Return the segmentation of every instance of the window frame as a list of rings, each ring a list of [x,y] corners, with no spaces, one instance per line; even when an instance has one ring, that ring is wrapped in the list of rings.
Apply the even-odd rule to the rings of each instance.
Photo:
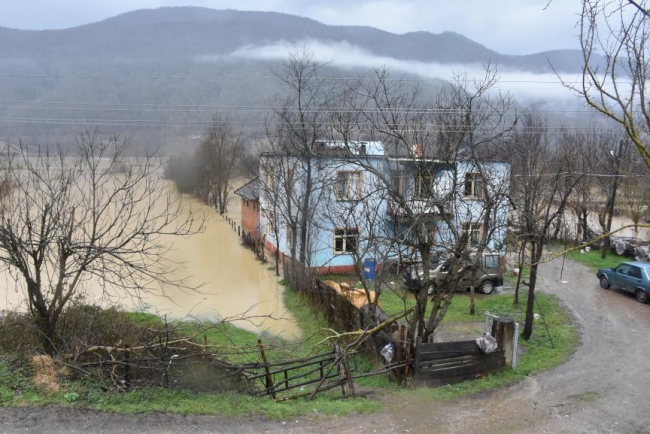
[[[464,197],[476,199],[484,199],[484,185],[485,181],[482,176],[480,172],[466,172],[464,180]]]
[[[414,186],[413,197],[421,199],[427,199],[433,197],[434,189],[434,182],[435,178],[434,174],[428,172],[426,173],[420,172],[416,174],[414,181]]]
[[[360,170],[340,170],[336,172],[336,180],[334,186],[336,201],[352,201],[361,200],[363,193],[363,172]],[[356,192],[354,192],[353,179],[356,175]],[[342,192],[341,188],[341,183],[345,184]]]
[[[637,279],[642,279],[642,276],[641,267],[635,266],[636,265],[631,265],[629,271],[628,269],[628,273],[629,277]],[[638,274],[637,275],[633,275],[633,272],[634,270],[634,274]]]
[[[472,245],[478,245],[483,235],[484,228],[482,223],[474,222],[464,222],[462,225],[462,232],[463,236],[467,236],[467,242]],[[476,240],[474,240],[474,234],[476,234]]]
[[[357,253],[359,244],[360,236],[360,232],[358,227],[336,227],[333,231],[333,251],[335,255],[346,254],[352,254]],[[350,239],[354,239],[353,249],[348,249],[348,244],[350,241]],[[341,240],[341,249],[337,249],[337,240]]]
[[[404,196],[406,189],[406,175],[404,171],[400,170],[394,170],[392,174],[392,182],[394,191],[396,195],[400,196]]]

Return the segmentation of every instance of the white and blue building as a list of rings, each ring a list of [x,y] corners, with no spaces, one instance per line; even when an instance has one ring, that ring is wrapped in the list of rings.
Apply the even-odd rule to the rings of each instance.
[[[311,173],[312,193],[307,202],[308,241],[306,247],[306,264],[320,272],[348,272],[367,258],[381,260],[416,256],[410,240],[416,224],[436,251],[454,246],[459,237],[465,237],[470,244],[485,240],[487,249],[503,252],[505,241],[509,208],[508,194],[510,178],[510,166],[502,161],[475,161],[460,159],[451,162],[419,156],[417,148],[408,156],[388,155],[380,142],[355,142],[346,146],[340,143],[320,142],[307,159],[285,154],[264,154],[261,161],[259,178],[263,186],[260,196],[260,231],[266,238],[266,245],[273,250],[278,246],[283,255],[290,255],[292,244],[297,242],[298,234],[293,234],[286,213],[292,211],[294,221],[299,220],[307,179],[306,173]]]

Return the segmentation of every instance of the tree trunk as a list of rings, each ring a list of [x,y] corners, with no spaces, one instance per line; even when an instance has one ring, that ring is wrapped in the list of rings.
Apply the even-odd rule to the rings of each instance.
[[[308,218],[308,213],[313,186],[312,185],[311,160],[307,160],[305,192],[301,210],[300,233],[300,245],[299,260],[301,264],[306,265],[307,249],[307,236],[309,219]]]
[[[515,287],[515,291],[513,304],[518,306],[519,302],[519,290],[521,282],[521,275],[522,277],[524,259],[526,244],[525,240],[522,244],[518,259],[518,266],[519,272],[517,278],[517,282]]]
[[[582,239],[583,243],[589,242],[590,240],[589,228],[588,223],[588,213],[586,208],[582,207],[580,211],[580,224],[582,228]]]
[[[537,277],[538,268],[543,249],[543,241],[531,242],[531,245],[533,254],[531,259],[530,276],[528,295],[525,324],[522,336],[527,342],[532,335],[534,315],[535,295],[535,288]]]
[[[56,342],[55,324],[51,321],[49,317],[45,316],[35,313],[35,321],[39,334],[39,338],[41,342],[42,347],[46,354],[50,355],[54,355],[57,353]]]

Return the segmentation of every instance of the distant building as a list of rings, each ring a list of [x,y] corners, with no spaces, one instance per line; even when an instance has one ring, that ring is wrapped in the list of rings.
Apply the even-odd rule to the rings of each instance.
[[[255,178],[233,192],[241,198],[242,228],[247,232],[256,235],[260,235],[260,203],[259,199],[261,186],[258,178]]]

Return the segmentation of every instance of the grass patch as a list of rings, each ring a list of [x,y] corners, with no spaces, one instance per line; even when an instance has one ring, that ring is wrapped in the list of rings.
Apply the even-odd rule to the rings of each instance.
[[[300,399],[277,403],[269,397],[259,398],[232,392],[202,393],[153,387],[135,390],[128,393],[120,393],[101,381],[86,379],[72,381],[60,378],[58,391],[48,391],[31,381],[34,374],[30,365],[25,359],[13,359],[6,355],[0,355],[0,406],[48,405],[81,406],[98,410],[132,414],[137,413],[168,412],[188,414],[220,415],[230,417],[263,417],[273,419],[280,419],[315,415],[340,415],[379,411],[383,405],[377,401],[361,398],[352,400],[343,398],[338,389],[317,395],[311,402]],[[307,338],[302,342],[294,344],[277,341],[265,341],[269,354],[284,355],[285,359],[306,355],[312,351],[314,345],[325,337],[323,323],[311,313],[295,292],[288,290],[285,294],[285,302],[294,314]],[[257,335],[225,323],[217,325],[206,322],[169,323],[182,335],[196,335],[199,342],[206,338],[209,344],[236,348],[249,347],[257,344]],[[159,326],[165,323],[146,315],[133,314],[134,321],[144,321],[148,324]]]
[[[454,399],[503,387],[521,380],[527,376],[536,374],[558,366],[574,352],[579,340],[579,333],[571,318],[555,295],[537,293],[536,298],[539,306],[535,306],[535,313],[542,313],[547,323],[554,347],[541,319],[535,321],[532,338],[527,342],[520,338],[518,344],[524,348],[524,354],[520,357],[516,371],[506,369],[499,373],[487,376],[481,379],[432,389],[419,389],[415,391],[399,391],[398,394],[408,394],[413,393],[418,396],[444,400]],[[520,304],[513,305],[513,294],[496,294],[475,298],[475,315],[469,315],[470,303],[470,294],[460,292],[455,295],[442,324],[484,322],[483,312],[488,311],[496,315],[511,317],[520,324],[520,334],[524,328],[527,293],[520,293]],[[404,290],[388,291],[382,293],[380,303],[383,309],[390,314],[395,314],[415,304],[414,294]],[[427,308],[429,313],[430,303]]]
[[[579,332],[570,317],[557,298],[553,295],[537,293],[536,297],[546,320],[554,346],[552,345],[541,318],[535,321],[532,338],[527,342],[520,338],[518,344],[524,348],[524,353],[519,359],[516,371],[508,368],[500,372],[477,380],[431,389],[422,388],[415,391],[418,395],[432,399],[450,400],[507,386],[523,379],[527,376],[536,374],[553,368],[561,364],[574,352],[579,340]],[[523,327],[527,297],[520,295],[520,304],[516,306],[512,304],[513,296],[509,295],[494,295],[481,300],[481,307],[495,314],[509,316],[519,323]],[[461,306],[465,303],[456,301],[470,297],[454,297],[452,305]],[[535,312],[540,313],[536,305]],[[483,318],[474,316],[474,320]],[[450,321],[447,316],[444,321]]]
[[[16,364],[3,356],[0,360],[0,406],[8,406],[77,405],[98,410],[130,414],[140,413],[171,412],[185,415],[190,414],[220,415],[231,417],[266,417],[272,419],[280,419],[318,414],[331,415],[342,415],[378,411],[382,405],[378,402],[366,399],[345,400],[337,393],[319,395],[311,401],[298,400],[278,403],[268,398],[258,398],[236,393],[199,393],[159,388],[148,388],[136,390],[126,394],[113,391],[103,390],[100,383],[89,381],[61,382],[60,391],[48,392],[31,383],[28,367],[16,370]]]
[[[567,257],[586,266],[595,271],[599,268],[611,268],[615,267],[622,262],[634,259],[632,258],[617,255],[615,252],[610,251],[605,258],[601,258],[602,252],[601,250],[592,250],[582,253],[578,250],[573,250],[567,253]]]
[[[0,406],[25,405],[77,405],[104,411],[127,413],[146,413],[162,411],[183,414],[202,414],[235,417],[264,417],[272,419],[281,419],[319,414],[331,416],[381,411],[383,404],[367,398],[343,399],[338,389],[318,395],[312,402],[301,399],[277,403],[269,398],[258,398],[232,392],[200,393],[160,388],[144,388],[124,394],[106,388],[101,382],[88,380],[70,381],[64,379],[60,380],[60,389],[54,392],[44,390],[32,382],[33,373],[29,364],[0,354]],[[385,389],[392,399],[412,399],[449,400],[496,389],[513,383],[531,375],[550,369],[562,363],[573,351],[579,339],[577,330],[555,296],[537,293],[538,300],[547,322],[556,348],[553,348],[541,320],[536,322],[531,340],[527,342],[519,341],[525,350],[516,371],[509,369],[481,379],[433,389],[400,390],[383,375],[357,380],[358,385]],[[293,358],[331,348],[331,343],[326,343],[323,348],[314,350],[314,346],[327,336],[327,326],[319,315],[315,315],[297,293],[287,288],[284,292],[284,303],[294,316],[305,337],[300,343],[265,341],[272,359]],[[508,315],[522,324],[525,313],[526,294],[520,295],[521,303],[515,307],[512,303],[512,295],[498,294],[476,298],[476,315],[469,315],[469,295],[458,292],[453,300],[445,320],[449,324],[483,322],[483,312],[487,310],[499,315]],[[216,325],[203,322],[173,323],[184,335],[196,335],[200,343],[205,339],[212,345],[239,347],[251,347],[257,344],[257,334],[238,329],[229,324]],[[380,305],[389,313],[398,313],[415,302],[412,294],[399,290],[383,292]],[[133,321],[156,326],[163,324],[158,317],[140,314],[132,314]],[[372,370],[374,362],[359,356],[354,361],[362,371]],[[599,397],[587,392],[575,398],[582,400],[594,400]]]
[[[518,276],[513,272],[515,271],[509,271],[504,274],[503,278],[512,284],[515,285],[518,279]],[[527,281],[529,280],[530,272],[530,267],[528,266],[522,266],[520,270],[521,276],[521,281]]]

